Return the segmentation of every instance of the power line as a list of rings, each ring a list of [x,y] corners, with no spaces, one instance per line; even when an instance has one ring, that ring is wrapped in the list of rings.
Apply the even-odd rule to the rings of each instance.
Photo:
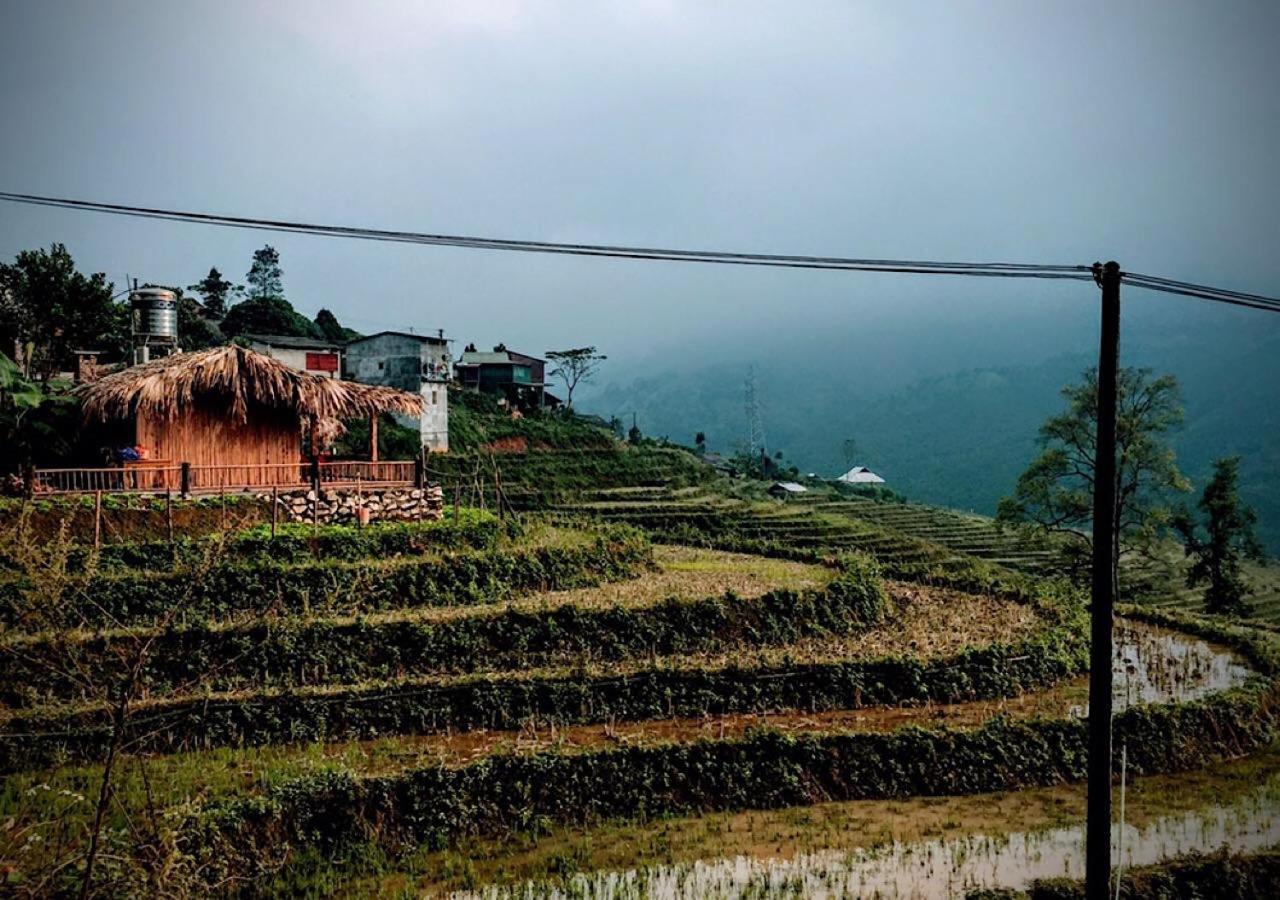
[[[508,251],[773,267],[963,275],[986,277],[1049,278],[1083,280],[1091,278],[1089,267],[1074,265],[927,261],[752,253],[573,243],[558,243],[378,229],[233,216],[124,205],[5,192],[0,192],[0,199],[18,203],[145,218],[261,230],[371,240]]]
[[[1267,311],[1280,311],[1280,299],[1186,282],[1134,273],[1124,273],[1123,279],[1126,284],[1144,289],[1207,300]]]
[[[393,230],[266,219],[124,205],[0,191],[0,201],[143,218],[255,230],[363,240],[543,254],[743,266],[998,278],[1033,278],[1057,280],[1093,280],[1092,267],[1083,265],[880,259],[784,254],[773,254],[577,243],[561,243]],[[1123,273],[1123,280],[1134,287],[1265,311],[1280,312],[1280,299],[1137,273]]]

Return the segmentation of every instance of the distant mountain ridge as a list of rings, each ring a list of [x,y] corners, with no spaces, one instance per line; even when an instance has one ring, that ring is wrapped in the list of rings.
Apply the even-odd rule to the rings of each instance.
[[[1063,407],[1059,390],[1095,362],[1089,354],[1056,355],[1037,364],[960,370],[890,389],[863,390],[856,377],[832,376],[829,360],[777,359],[755,366],[768,448],[785,452],[802,470],[830,476],[847,468],[841,447],[846,437],[856,439],[860,463],[885,476],[891,486],[918,501],[991,514],[1035,452],[1037,430],[1045,418]],[[1242,494],[1259,512],[1259,534],[1273,555],[1280,555],[1280,334],[1168,329],[1124,349],[1124,363],[1176,374],[1182,386],[1188,419],[1174,441],[1182,469],[1200,490],[1215,457],[1242,455]],[[745,432],[743,385],[748,359],[613,382],[584,399],[583,408],[606,415],[635,412],[644,433],[690,444],[696,431],[705,432],[711,450],[731,450]]]

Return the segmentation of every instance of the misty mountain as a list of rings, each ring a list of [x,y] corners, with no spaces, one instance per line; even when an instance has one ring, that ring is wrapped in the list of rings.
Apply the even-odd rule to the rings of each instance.
[[[920,336],[899,331],[879,339],[864,332],[826,335],[817,346],[727,357],[704,365],[666,366],[648,373],[615,372],[583,400],[583,409],[627,419],[633,411],[644,433],[691,445],[696,431],[706,432],[711,449],[729,452],[742,444],[747,430],[744,390],[748,368],[754,368],[756,393],[768,449],[782,452],[803,471],[832,476],[846,469],[843,442],[852,437],[860,448],[857,463],[868,465],[911,499],[990,514],[1036,451],[1037,428],[1047,416],[1063,408],[1059,390],[1096,361],[1085,340],[1076,341],[1082,350],[1005,366],[1003,360],[1025,356],[1029,348],[1010,334],[979,347],[994,362],[913,377],[910,367],[899,364],[895,373],[879,361],[907,359],[938,340],[937,330],[922,325]],[[1280,553],[1280,329],[1250,327],[1250,321],[1190,314],[1173,320],[1150,314],[1130,317],[1121,362],[1178,376],[1188,417],[1174,440],[1181,467],[1200,490],[1216,456],[1242,455],[1241,489],[1260,516],[1259,532],[1272,553]],[[771,346],[775,344],[737,342],[735,346]],[[835,352],[842,339],[847,352]]]

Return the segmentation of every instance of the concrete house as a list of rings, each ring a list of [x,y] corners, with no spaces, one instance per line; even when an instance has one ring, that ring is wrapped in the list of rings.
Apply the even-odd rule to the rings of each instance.
[[[396,331],[385,331],[349,342],[345,349],[344,372],[348,379],[362,383],[388,386],[419,394],[423,400],[423,414],[417,421],[423,447],[434,452],[448,452],[448,386],[451,376],[451,360],[447,341],[441,331],[435,336]],[[403,416],[396,416],[403,424],[414,425],[414,420]]]
[[[273,358],[298,371],[336,379],[341,377],[342,343],[327,340],[285,335],[244,334],[244,338],[249,342],[250,349]]]
[[[504,399],[514,407],[527,409],[559,405],[559,400],[546,392],[545,369],[547,363],[543,359],[507,349],[500,343],[492,352],[477,351],[474,345],[468,345],[455,366],[457,380],[461,386]]]

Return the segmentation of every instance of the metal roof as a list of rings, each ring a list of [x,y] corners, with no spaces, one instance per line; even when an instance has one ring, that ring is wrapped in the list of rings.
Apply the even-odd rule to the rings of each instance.
[[[884,479],[873,472],[865,466],[856,466],[837,478],[837,481],[845,483],[885,483]]]
[[[803,485],[795,482],[776,482],[770,486],[769,491],[782,490],[791,493],[798,493],[807,492],[808,489]]]
[[[382,336],[390,335],[413,339],[423,342],[437,344],[447,344],[452,340],[441,336],[394,330],[385,330],[348,341],[348,346]]]
[[[277,335],[245,334],[241,336],[250,342],[272,347],[339,351],[343,346],[343,342],[289,335]]]
[[[511,360],[506,352],[467,351],[463,353],[459,360],[459,364],[464,366],[488,364],[511,365],[527,365],[529,364]]]

